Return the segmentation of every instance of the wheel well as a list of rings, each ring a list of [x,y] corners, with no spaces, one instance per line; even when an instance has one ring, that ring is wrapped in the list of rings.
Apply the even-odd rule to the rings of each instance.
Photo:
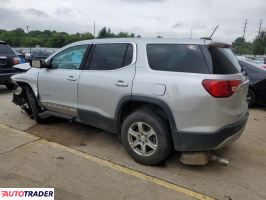
[[[120,114],[119,119],[120,124],[122,124],[126,117],[133,112],[137,110],[145,110],[150,112],[154,112],[161,116],[162,118],[166,120],[170,128],[169,120],[167,114],[164,110],[163,108],[156,104],[152,103],[137,101],[129,101],[123,106]]]
[[[24,89],[23,87],[26,87],[24,86],[28,87],[29,87],[29,88],[32,92],[33,90],[29,84],[24,82],[17,82],[17,84]]]
[[[254,88],[251,86],[250,85],[249,90],[251,90],[254,94],[256,98],[256,93]]]

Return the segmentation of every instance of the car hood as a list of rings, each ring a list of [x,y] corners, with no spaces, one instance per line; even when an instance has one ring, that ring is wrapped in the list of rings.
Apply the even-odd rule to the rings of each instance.
[[[18,69],[24,71],[26,71],[30,69],[31,67],[29,63],[21,63],[23,64],[14,65],[13,68]]]

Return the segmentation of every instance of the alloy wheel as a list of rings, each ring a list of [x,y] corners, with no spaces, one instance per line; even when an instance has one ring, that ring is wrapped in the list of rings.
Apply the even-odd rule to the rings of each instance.
[[[151,156],[156,150],[158,146],[158,140],[157,135],[153,128],[148,124],[144,122],[138,121],[140,122],[136,122],[131,125],[128,130],[128,141],[130,146],[133,151],[142,156]]]

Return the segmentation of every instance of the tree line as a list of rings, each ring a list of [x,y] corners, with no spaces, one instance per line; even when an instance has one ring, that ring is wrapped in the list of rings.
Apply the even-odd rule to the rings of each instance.
[[[0,29],[0,40],[2,40],[14,47],[34,47],[38,45],[42,47],[59,48],[76,41],[91,39],[95,38],[95,36],[89,32],[81,33],[70,34],[65,32],[60,32],[47,30],[41,31],[37,30],[28,32],[29,33],[25,32],[23,28],[16,28],[18,29],[8,31],[6,30]],[[266,54],[266,32],[262,31],[255,39],[253,42],[248,42],[242,37],[236,38],[232,44],[233,49],[236,54],[240,54],[259,55]],[[97,38],[114,38],[137,37],[141,37],[140,35],[136,35],[133,33],[124,32],[120,32],[117,34],[113,33],[110,28],[104,27],[99,31]]]
[[[0,29],[0,40],[4,41],[13,47],[34,47],[37,45],[42,46],[40,47],[58,48],[62,47],[70,43],[82,40],[92,39],[95,38],[94,35],[89,32],[81,33],[70,34],[65,32],[60,32],[47,30],[41,31],[37,30],[26,32],[21,28],[16,28],[18,29],[8,31],[6,30]],[[115,38],[136,37],[133,33],[124,32],[120,32],[117,34],[113,33],[110,28],[104,27],[99,31],[97,38]]]
[[[236,38],[232,44],[232,47],[233,49],[236,54],[255,55],[262,55],[266,54],[266,32],[264,31],[262,31],[254,40],[253,42],[248,42],[242,37],[240,37]]]

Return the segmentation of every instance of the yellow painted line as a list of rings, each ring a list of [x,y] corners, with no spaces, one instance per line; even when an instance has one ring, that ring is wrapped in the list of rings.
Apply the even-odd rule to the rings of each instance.
[[[76,155],[94,162],[102,166],[104,166],[129,175],[136,177],[154,184],[156,184],[168,189],[172,190],[178,193],[182,193],[196,199],[203,200],[215,200],[212,198],[197,192],[188,189],[174,184],[161,179],[156,178],[145,174],[140,172],[111,162],[82,152],[53,142],[49,142],[53,147],[62,149],[66,151]]]
[[[44,139],[36,141],[37,142],[47,144],[48,144],[56,148],[61,149],[65,151],[86,159],[98,164],[115,170],[124,173],[141,179],[149,182],[163,187],[169,189],[178,193],[181,193],[199,200],[214,200],[214,198],[209,197],[205,195],[186,188],[174,184],[158,178],[153,177],[132,169],[120,165],[88,154],[68,147],[58,144],[59,143],[50,142]],[[39,137],[34,136],[24,131],[21,131],[7,126],[2,124],[0,124],[0,128],[3,128],[30,138],[34,139],[38,139]]]
[[[10,131],[10,133],[15,133],[20,135],[24,137],[28,137],[27,138],[35,140],[40,139],[39,137],[32,135],[24,131],[19,130],[8,126],[3,124],[0,124],[0,128],[3,129]]]

